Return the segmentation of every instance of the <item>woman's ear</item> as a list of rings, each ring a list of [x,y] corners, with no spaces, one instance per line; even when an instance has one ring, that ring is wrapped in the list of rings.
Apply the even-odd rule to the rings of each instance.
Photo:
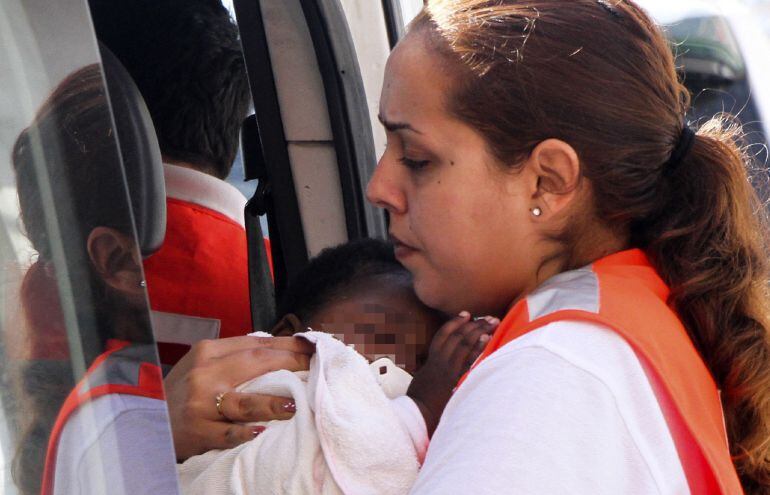
[[[556,139],[549,139],[540,143],[535,147],[527,161],[527,165],[533,175],[537,177],[537,181],[532,199],[533,204],[532,208],[538,208],[545,214],[557,214],[574,202],[580,188],[581,170],[580,161],[576,151],[566,142]]]
[[[288,313],[282,317],[280,321],[268,332],[274,336],[292,336],[297,333],[306,331],[307,329],[302,323],[297,316],[292,313]]]
[[[96,227],[90,233],[87,240],[87,249],[91,262],[95,268],[96,272],[109,287],[128,296],[144,296],[143,274],[141,260],[136,244],[132,238],[114,229],[107,227]]]

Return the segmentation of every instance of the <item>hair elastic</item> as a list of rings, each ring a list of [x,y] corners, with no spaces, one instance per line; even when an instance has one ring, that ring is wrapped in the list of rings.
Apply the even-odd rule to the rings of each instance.
[[[677,169],[686,156],[689,154],[695,141],[696,133],[686,125],[685,125],[682,130],[679,140],[670,157],[663,167],[664,172],[672,172]]]

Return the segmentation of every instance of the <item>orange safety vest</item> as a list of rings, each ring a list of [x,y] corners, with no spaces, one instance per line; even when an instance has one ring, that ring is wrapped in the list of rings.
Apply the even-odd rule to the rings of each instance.
[[[669,289],[641,250],[635,249],[614,254],[595,262],[588,267],[559,275],[516,304],[503,320],[474,367],[510,341],[555,321],[584,321],[596,323],[612,329],[626,340],[655,376],[650,378],[673,438],[692,494],[743,494],[738,477],[730,456],[722,408],[716,384],[675,312],[667,304]]]
[[[244,227],[222,213],[199,205],[173,198],[167,198],[167,227],[165,241],[160,250],[144,262],[147,285],[151,308],[156,311],[219,320],[220,324],[219,335],[212,335],[205,338],[241,336],[252,331],[249,292],[247,239]],[[183,342],[158,342],[161,363],[173,365],[187,352],[196,339],[191,336],[191,340]],[[266,238],[267,253],[269,257],[270,245]]]
[[[49,439],[42,482],[41,495],[53,495],[54,490],[56,463],[59,441],[64,427],[73,414],[84,404],[99,397],[109,394],[120,394],[138,396],[161,400],[165,400],[161,370],[155,363],[155,349],[149,345],[132,345],[127,341],[111,340],[107,344],[108,350],[99,356],[89,368],[83,378],[70,393],[60,409]]]

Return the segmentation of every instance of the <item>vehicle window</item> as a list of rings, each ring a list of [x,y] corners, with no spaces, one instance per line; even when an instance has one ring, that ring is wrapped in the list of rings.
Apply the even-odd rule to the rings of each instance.
[[[157,488],[156,493],[176,493],[173,451],[146,299],[140,253],[121,157],[126,140],[117,146],[116,115],[111,108],[100,57],[85,0],[7,0],[0,3],[0,157],[0,431],[0,491],[5,494],[74,493],[128,493],[149,483]],[[166,468],[163,476],[153,475]]]
[[[243,161],[241,151],[236,156],[233,166],[226,180],[230,184],[237,188],[246,198],[251,198],[256,191],[259,183],[258,179],[246,181],[245,177]],[[269,239],[269,227],[266,216],[264,215],[259,217],[263,236]]]

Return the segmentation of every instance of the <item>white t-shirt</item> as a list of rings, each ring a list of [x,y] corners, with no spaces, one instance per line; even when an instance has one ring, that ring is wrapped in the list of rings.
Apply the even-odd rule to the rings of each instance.
[[[507,344],[479,364],[450,400],[430,444],[425,462],[411,493],[421,495],[482,494],[690,494],[689,488],[672,438],[643,366],[628,343],[614,332],[600,325],[582,322],[554,322]]]
[[[69,419],[63,429],[58,446],[54,486],[54,494],[59,495],[89,495],[93,494],[134,495],[178,494],[173,446],[165,402],[157,399],[121,394],[108,394],[83,404]]]

